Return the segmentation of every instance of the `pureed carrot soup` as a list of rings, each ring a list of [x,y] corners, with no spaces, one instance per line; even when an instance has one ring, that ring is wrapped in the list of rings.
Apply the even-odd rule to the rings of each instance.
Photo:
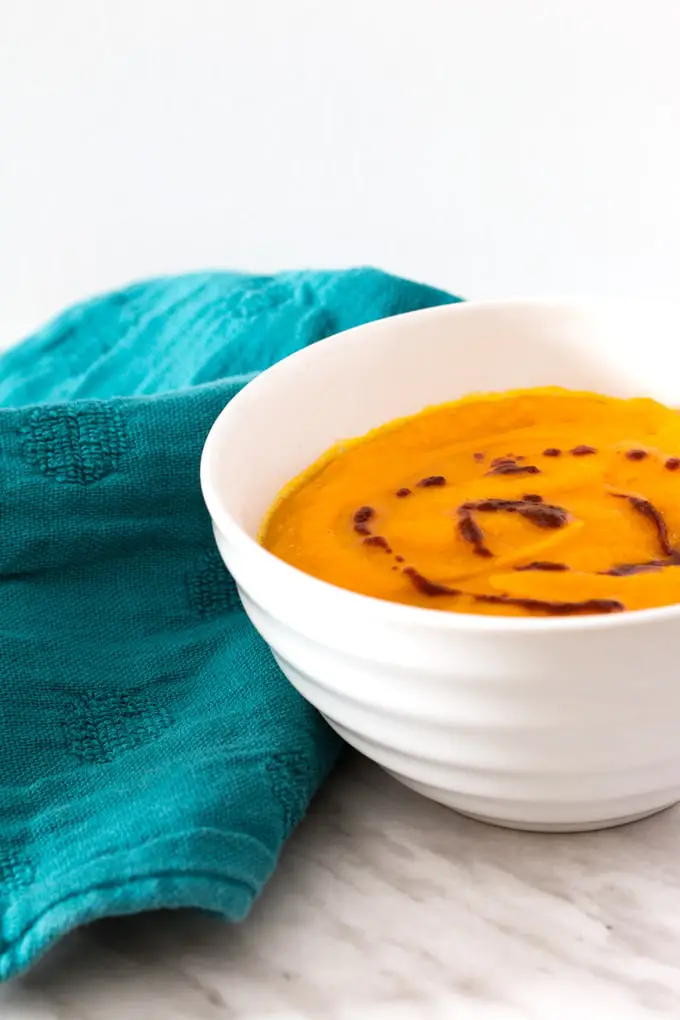
[[[362,438],[337,445],[282,492],[263,525],[261,543],[274,554],[307,573],[358,593],[405,604],[464,613],[531,616],[613,613],[680,602],[680,414],[648,399],[621,400],[600,395],[550,388],[471,397],[389,423]]]

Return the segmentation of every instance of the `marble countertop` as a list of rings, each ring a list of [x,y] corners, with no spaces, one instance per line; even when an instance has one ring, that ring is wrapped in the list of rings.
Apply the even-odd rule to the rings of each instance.
[[[179,912],[110,920],[73,934],[49,953],[27,976],[0,987],[1,1020],[438,1020],[568,1020],[593,1013],[599,1020],[680,1017],[680,808],[618,830],[563,836],[508,832],[467,820],[406,790],[365,760],[351,758],[331,779],[288,845],[278,871],[246,921],[235,928],[211,917]]]

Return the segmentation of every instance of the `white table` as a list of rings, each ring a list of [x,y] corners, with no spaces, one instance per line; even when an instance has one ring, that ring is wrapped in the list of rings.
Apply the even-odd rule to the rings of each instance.
[[[367,762],[354,757],[343,765],[317,798],[309,816],[290,841],[278,870],[247,921],[236,927],[190,912],[105,921],[66,939],[26,976],[0,988],[1,1020],[355,1020],[571,1020],[585,1015],[611,1020],[680,1016],[680,808],[618,830],[565,836],[514,833],[471,822],[404,789]]]

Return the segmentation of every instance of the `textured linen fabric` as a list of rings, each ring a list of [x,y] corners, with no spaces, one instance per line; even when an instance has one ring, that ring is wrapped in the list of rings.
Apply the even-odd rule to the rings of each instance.
[[[198,482],[200,451],[213,419],[244,382],[282,357],[331,333],[380,317],[455,300],[441,292],[370,270],[252,277],[231,273],[209,273],[147,282],[79,304],[0,359],[0,979],[24,969],[63,932],[96,917],[191,905],[234,920],[242,919],[275,866],[280,849],[337,756],[340,741],[285,680],[240,608],[235,586],[216,553]]]

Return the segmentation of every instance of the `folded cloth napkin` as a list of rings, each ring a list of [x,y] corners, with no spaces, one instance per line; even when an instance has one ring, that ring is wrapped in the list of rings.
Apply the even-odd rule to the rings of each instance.
[[[157,908],[196,907],[241,920],[275,866],[280,849],[335,759],[340,742],[286,681],[242,612],[233,583],[215,551],[198,481],[199,456],[207,431],[220,410],[248,379],[289,353],[332,333],[384,316],[455,300],[441,292],[368,269],[339,272],[304,272],[265,277],[213,272],[147,282],[77,305],[0,360],[0,979],[20,971],[66,930],[96,918]]]

